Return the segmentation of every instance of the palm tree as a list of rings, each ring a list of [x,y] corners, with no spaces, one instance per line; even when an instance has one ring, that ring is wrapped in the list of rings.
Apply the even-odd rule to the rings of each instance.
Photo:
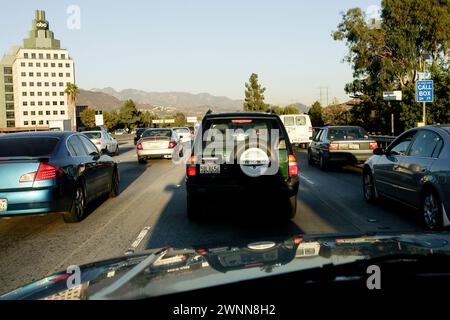
[[[77,98],[80,92],[78,88],[75,84],[71,83],[69,83],[64,91],[67,95],[68,109],[68,115],[70,120],[71,118],[72,126],[72,130],[75,131],[77,126],[76,121],[76,104]]]

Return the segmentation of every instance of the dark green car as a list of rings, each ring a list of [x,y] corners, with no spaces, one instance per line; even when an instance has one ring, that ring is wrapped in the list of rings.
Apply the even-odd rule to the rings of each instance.
[[[270,199],[270,202],[282,209],[282,215],[290,219],[295,216],[297,207],[297,195],[299,186],[298,163],[283,123],[276,114],[266,113],[221,113],[217,114],[209,113],[204,118],[195,139],[190,158],[186,165],[187,207],[188,217],[193,220],[201,216],[204,202],[215,200],[220,203],[235,202],[241,204],[251,204]]]

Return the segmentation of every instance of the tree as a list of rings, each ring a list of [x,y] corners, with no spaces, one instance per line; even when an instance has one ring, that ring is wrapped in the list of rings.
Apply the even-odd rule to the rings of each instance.
[[[129,128],[133,128],[140,127],[142,123],[142,121],[141,112],[137,110],[136,106],[133,100],[130,99],[125,102],[124,106],[120,109],[120,113],[119,114],[121,123],[124,127]]]
[[[179,112],[175,114],[175,121],[174,126],[177,127],[185,126],[187,122],[187,118],[186,117],[183,113]]]
[[[110,131],[112,131],[116,129],[121,125],[121,121],[120,116],[117,111],[114,111],[110,112],[105,112],[103,113],[104,119],[104,126]],[[124,126],[120,127],[123,128],[123,127]]]
[[[325,108],[324,107],[323,114],[323,120],[325,125],[344,125],[348,124],[347,117],[347,109],[342,105],[332,105]]]
[[[283,113],[285,115],[294,114],[298,114],[300,113],[298,108],[294,106],[290,105],[284,108]]]
[[[80,113],[80,116],[82,124],[86,127],[91,128],[95,126],[95,110],[91,108],[86,108],[85,110]]]
[[[254,73],[250,76],[249,83],[245,83],[246,90],[245,92],[244,111],[251,112],[266,112],[270,106],[263,101],[265,100],[264,93],[267,88],[262,88],[258,81],[258,75]]]
[[[76,119],[76,103],[78,96],[80,92],[78,88],[75,84],[71,83],[68,83],[66,88],[65,91],[64,91],[67,97],[68,113],[69,119],[71,119],[72,123],[72,131],[76,131],[77,126]]]
[[[308,113],[309,117],[310,116],[312,124],[315,127],[319,127],[324,125],[323,119],[322,116],[323,110],[321,105],[317,100],[311,107]]]

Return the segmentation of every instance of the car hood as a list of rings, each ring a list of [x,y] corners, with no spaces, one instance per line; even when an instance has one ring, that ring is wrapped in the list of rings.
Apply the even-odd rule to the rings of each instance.
[[[55,274],[17,289],[0,297],[0,300],[33,299],[137,299],[160,296],[276,275],[285,273],[306,271],[328,265],[339,265],[396,254],[411,255],[450,254],[450,233],[406,233],[404,234],[385,234],[354,236],[309,236],[303,235],[275,238],[256,239],[252,241],[200,246],[183,249],[167,248],[147,251],[140,254],[126,256],[85,265]]]

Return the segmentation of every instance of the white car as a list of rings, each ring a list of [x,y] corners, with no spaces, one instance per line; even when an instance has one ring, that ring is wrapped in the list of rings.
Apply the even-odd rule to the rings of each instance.
[[[189,128],[187,127],[180,127],[176,128],[173,128],[173,130],[181,142],[184,143],[191,142],[192,138],[191,132]]]
[[[119,146],[117,140],[116,140],[109,135],[106,131],[88,131],[86,132],[81,132],[85,135],[94,143],[99,151],[99,152],[103,153],[107,153],[113,155],[119,155]]]
[[[118,129],[113,133],[116,135],[122,135],[126,134],[126,131],[123,129]]]
[[[313,129],[311,121],[309,115],[303,114],[294,114],[290,115],[285,115],[279,116],[284,124],[291,142],[291,144],[295,145],[299,145],[303,144],[308,145],[311,143],[313,133]]]
[[[179,139],[177,134],[171,129],[155,129],[147,129],[142,135],[136,146],[138,161],[140,163],[145,163],[147,159],[155,158],[159,158],[172,159],[175,152],[179,152],[181,157],[182,151],[182,145]]]

